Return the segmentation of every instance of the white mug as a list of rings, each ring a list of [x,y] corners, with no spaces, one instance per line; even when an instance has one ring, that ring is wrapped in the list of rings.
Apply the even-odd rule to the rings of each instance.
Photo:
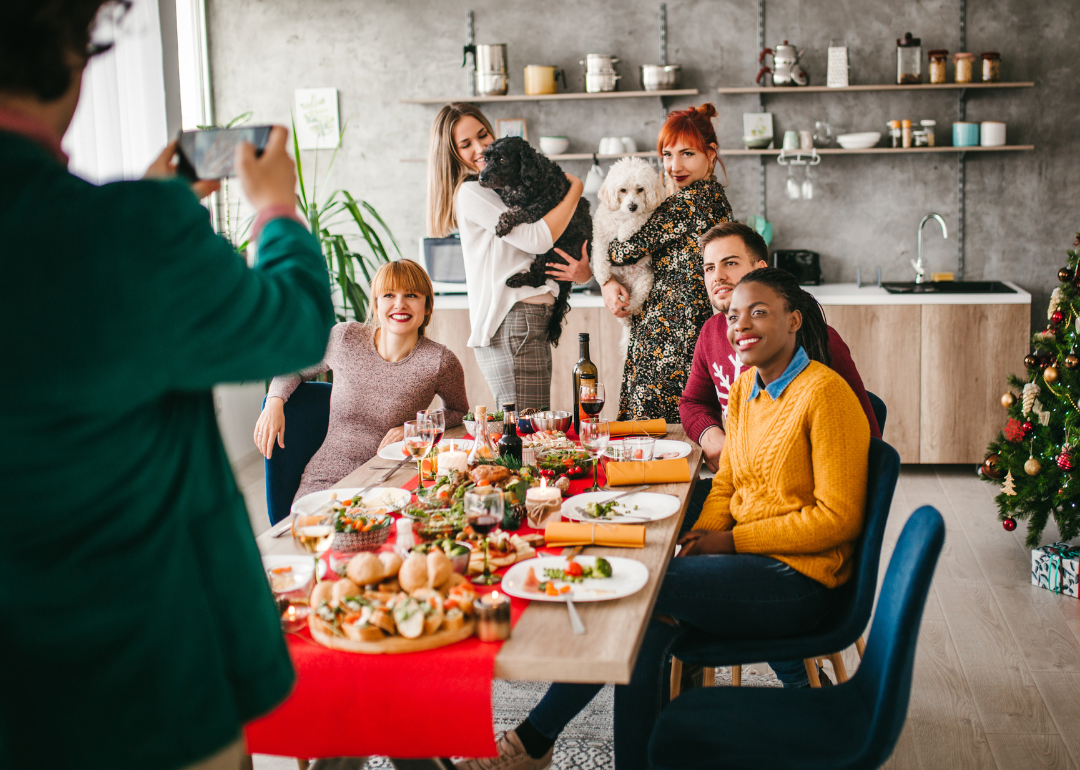
[[[626,153],[637,153],[637,147],[633,137],[625,136],[621,138],[622,151]]]
[[[986,147],[991,147],[1004,146],[1006,143],[1006,123],[997,121],[985,121],[981,123],[980,132],[980,145]]]

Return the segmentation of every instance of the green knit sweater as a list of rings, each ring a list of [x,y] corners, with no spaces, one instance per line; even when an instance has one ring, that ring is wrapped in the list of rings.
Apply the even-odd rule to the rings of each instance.
[[[297,222],[283,218],[268,223],[259,240],[259,265],[251,270],[212,229],[206,212],[183,181],[137,181],[94,186],[68,173],[45,149],[15,133],[0,132],[0,361],[0,525],[0,654],[6,670],[0,692],[0,767],[41,765],[58,768],[164,770],[195,762],[236,738],[243,723],[271,709],[288,694],[294,677],[250,526],[218,432],[210,386],[223,381],[258,380],[313,364],[322,357],[333,320],[326,272],[317,241]]]

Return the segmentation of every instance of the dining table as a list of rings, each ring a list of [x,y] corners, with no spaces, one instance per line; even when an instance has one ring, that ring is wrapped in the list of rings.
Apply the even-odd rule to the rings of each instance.
[[[680,424],[668,424],[666,438],[689,444],[690,483],[653,484],[643,491],[673,495],[679,502],[677,514],[647,524],[644,548],[585,547],[583,555],[636,559],[649,570],[645,587],[631,596],[612,601],[574,602],[587,633],[573,634],[567,606],[558,602],[516,600],[512,635],[496,649],[490,677],[502,680],[628,684],[669,560],[673,557],[679,532],[702,460],[701,447],[689,440]],[[421,729],[411,741],[387,742],[365,724],[357,724],[346,739],[322,735],[318,720],[298,728],[295,705],[290,713],[288,700],[277,711],[290,714],[289,740],[281,738],[285,723],[273,713],[248,727],[248,751],[299,757],[384,755],[409,758],[494,755],[489,679],[485,714],[483,698],[453,704],[460,730],[426,740]],[[325,691],[314,702],[321,711],[371,708],[372,692],[365,687],[376,680],[383,711],[412,711],[417,720],[429,718],[433,690],[409,681],[409,672],[423,670],[421,656],[438,652],[369,656],[318,647],[309,637],[305,640],[288,639],[299,684],[290,700],[298,699],[302,684],[317,679]],[[378,454],[337,483],[334,488],[366,487],[394,464]],[[262,555],[303,553],[290,536],[274,537],[285,522],[259,535],[256,541]],[[409,488],[417,483],[416,463],[406,463],[378,486]],[[454,687],[451,665],[440,661],[438,669],[426,674],[430,688]],[[343,686],[346,667],[356,662],[366,665],[363,681]],[[446,430],[444,440],[465,437],[461,426]],[[342,723],[327,719],[325,729],[342,732]],[[312,698],[307,698],[302,713],[312,711]]]

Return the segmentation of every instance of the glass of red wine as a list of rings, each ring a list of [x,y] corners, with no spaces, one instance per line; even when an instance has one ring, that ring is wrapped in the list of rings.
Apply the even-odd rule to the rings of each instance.
[[[488,554],[489,535],[503,520],[503,490],[488,486],[478,486],[464,494],[463,505],[468,525],[478,534],[483,536],[484,564],[483,573],[473,581],[487,586],[501,582],[501,576],[493,574],[490,570]]]
[[[589,416],[591,420],[596,420],[601,412],[606,402],[605,395],[605,387],[602,383],[590,382],[580,386],[579,401],[582,411]]]

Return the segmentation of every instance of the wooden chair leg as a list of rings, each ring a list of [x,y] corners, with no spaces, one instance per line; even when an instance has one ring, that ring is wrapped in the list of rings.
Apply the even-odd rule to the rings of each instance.
[[[864,654],[865,648],[865,642],[863,636],[861,636],[856,640],[855,644],[857,652],[861,660]]]
[[[820,688],[821,684],[818,675],[816,660],[814,659],[805,659],[804,664],[810,684],[811,688]]]
[[[296,761],[300,770],[308,770],[309,766],[309,760],[297,758]]]
[[[711,687],[715,686],[715,677],[716,669],[712,667],[705,667],[703,671],[703,687]]]
[[[673,657],[671,665],[670,690],[670,700],[674,699],[681,693],[682,662],[678,659]]]
[[[241,761],[241,770],[253,770],[253,760],[251,755],[245,753]]]
[[[849,677],[848,677],[841,653],[835,653],[828,656],[828,658],[832,663],[836,680],[836,684],[840,684],[844,682],[848,681]]]
[[[731,670],[731,674],[732,686],[741,686],[742,669],[741,665],[733,665]]]

